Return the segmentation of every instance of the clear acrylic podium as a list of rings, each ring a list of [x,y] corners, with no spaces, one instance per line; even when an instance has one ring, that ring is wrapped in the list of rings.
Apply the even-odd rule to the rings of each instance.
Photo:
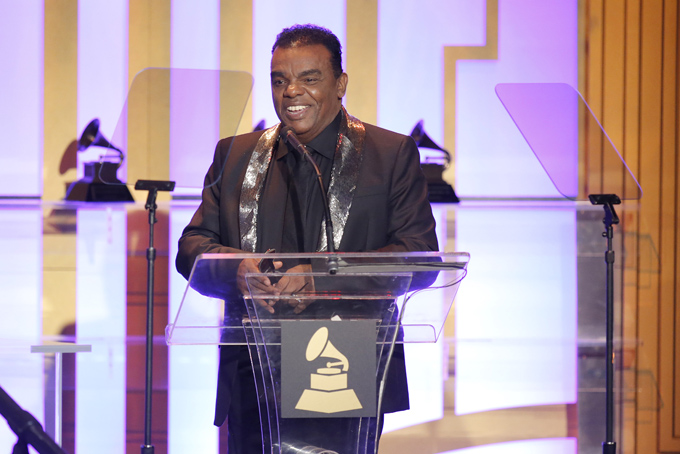
[[[298,254],[203,254],[196,261],[175,320],[165,328],[168,345],[248,345],[259,402],[263,454],[377,453],[377,437],[384,382],[395,345],[406,342],[434,342],[438,339],[460,283],[465,276],[469,255],[465,253],[412,252],[408,253],[336,253],[339,263],[338,272],[332,276],[327,270],[328,253]],[[282,270],[265,274],[272,282],[280,279],[284,270],[300,263],[311,264],[312,273],[294,273],[311,283],[297,293],[276,295],[257,293],[249,283],[262,274],[256,273],[245,276],[250,293],[242,295],[236,284],[236,269],[244,258],[273,259],[284,263]],[[300,439],[299,426],[309,424],[310,419],[342,418],[342,429],[331,434],[336,440],[332,446],[323,446],[325,441]],[[306,307],[301,311],[292,309],[301,303]]]

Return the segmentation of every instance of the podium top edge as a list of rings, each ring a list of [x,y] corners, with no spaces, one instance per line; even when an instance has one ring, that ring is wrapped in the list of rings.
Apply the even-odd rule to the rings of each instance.
[[[209,260],[256,258],[264,257],[273,258],[299,258],[304,259],[325,258],[331,256],[336,256],[340,258],[374,258],[378,259],[391,258],[409,258],[413,259],[420,258],[430,258],[453,259],[457,261],[467,262],[471,255],[467,252],[337,252],[331,253],[325,252],[303,253],[244,253],[205,253],[198,256],[198,259]]]

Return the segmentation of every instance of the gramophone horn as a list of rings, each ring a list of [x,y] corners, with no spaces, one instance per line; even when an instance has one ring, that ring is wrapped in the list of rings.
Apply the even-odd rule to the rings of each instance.
[[[122,160],[123,154],[121,150],[110,143],[101,133],[99,129],[100,127],[100,119],[95,118],[85,128],[78,142],[78,151],[81,152],[92,146],[96,146],[113,149],[119,152]]]
[[[451,156],[449,152],[437,144],[425,133],[423,125],[423,120],[420,120],[413,129],[410,135],[414,140],[419,148],[425,148],[440,151],[443,155],[444,165],[428,162],[427,158],[421,164],[421,168],[428,182],[428,198],[430,202],[445,203],[458,203],[459,200],[451,186],[443,180],[443,172],[450,164],[451,160]]]
[[[420,120],[415,126],[412,131],[410,135],[417,143],[418,147],[429,148],[439,150],[445,150],[435,143],[425,132],[423,126],[423,120]]]
[[[447,167],[451,160],[450,153],[445,149],[441,147],[432,140],[427,134],[424,130],[423,124],[423,120],[420,120],[415,126],[412,131],[410,135],[414,140],[419,148],[427,148],[442,151],[447,165]]]
[[[327,327],[320,327],[313,335],[308,344],[306,352],[306,357],[307,361],[312,361],[319,357],[334,359],[339,361],[334,365],[341,365],[344,371],[348,370],[349,363],[345,355],[338,351],[336,347],[328,340],[329,332]]]

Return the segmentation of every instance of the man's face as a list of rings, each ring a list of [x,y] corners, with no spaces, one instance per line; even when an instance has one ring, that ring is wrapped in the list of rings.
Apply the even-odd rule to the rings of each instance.
[[[331,123],[341,108],[341,99],[345,94],[347,82],[347,75],[343,73],[337,80],[333,74],[329,52],[324,45],[310,45],[300,47],[284,48],[276,47],[271,62],[271,82],[273,102],[277,114],[283,125],[292,127],[302,143],[307,143],[313,139]]]

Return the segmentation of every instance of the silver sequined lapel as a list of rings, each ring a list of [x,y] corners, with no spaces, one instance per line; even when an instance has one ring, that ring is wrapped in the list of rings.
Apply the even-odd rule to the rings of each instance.
[[[239,208],[240,248],[246,251],[255,252],[257,243],[257,219],[259,203],[265,178],[273,155],[273,151],[279,135],[279,124],[266,130],[259,139],[251,156],[244,178],[240,198]]]
[[[333,240],[336,251],[340,245],[356,188],[361,163],[363,155],[363,147],[365,135],[365,128],[362,122],[349,114],[343,107],[343,118],[338,139],[328,193],[333,229]],[[327,245],[324,220],[321,229],[319,251],[326,251]]]

